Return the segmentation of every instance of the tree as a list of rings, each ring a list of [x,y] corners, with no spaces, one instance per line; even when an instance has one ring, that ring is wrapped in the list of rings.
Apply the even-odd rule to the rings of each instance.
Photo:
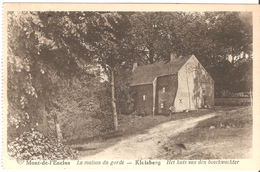
[[[212,64],[208,64],[208,69],[210,73],[215,81],[215,85],[216,93],[219,94],[223,90],[229,90],[232,92],[239,91],[233,87],[240,88],[245,88],[243,82],[239,83],[234,80],[239,80],[238,72],[246,75],[247,72],[240,72],[236,69],[238,69],[238,63],[247,63],[248,59],[252,58],[252,27],[251,23],[252,17],[250,13],[230,12],[217,12],[213,13],[205,13],[204,17],[207,24],[208,32],[209,44],[212,48],[209,52],[209,54],[205,54],[206,61],[212,55]],[[226,71],[227,75],[222,76],[224,71]],[[244,92],[245,91],[249,89],[244,89]],[[243,89],[238,89],[242,91]]]
[[[91,72],[90,66],[101,66],[104,74],[108,76],[110,86],[103,84],[109,88],[114,122],[114,129],[117,130],[117,113],[119,109],[116,105],[131,101],[128,84],[130,80],[132,64],[135,61],[140,61],[145,64],[151,64],[157,61],[169,61],[169,53],[173,51],[180,57],[191,54],[196,56],[214,78],[217,86],[215,90],[230,89],[227,85],[231,79],[233,83],[241,83],[245,81],[250,81],[249,72],[243,76],[238,75],[239,70],[249,70],[252,59],[252,25],[250,13],[227,12],[202,13],[172,12],[143,12],[139,13],[119,12],[8,12],[8,100],[9,104],[8,113],[9,123],[15,126],[28,128],[37,127],[42,129],[46,134],[48,118],[53,118],[57,125],[58,119],[52,111],[60,109],[57,92],[72,88],[76,79],[83,84],[85,78],[99,77]],[[64,88],[60,84],[62,80],[68,85]],[[231,75],[221,76],[224,70]],[[227,60],[231,57],[231,63]]]
[[[133,37],[132,41],[135,47],[136,57],[140,59],[138,61],[145,64],[157,61],[169,61],[169,53],[173,51],[181,58],[183,56],[194,54],[213,77],[216,82],[216,90],[226,89],[229,88],[230,82],[233,78],[229,76],[239,76],[232,74],[237,65],[234,64],[241,59],[252,58],[252,16],[250,13],[232,12],[207,12],[203,13],[185,12],[145,12],[143,13],[136,13],[131,16],[132,30]],[[223,70],[231,74],[229,75],[222,76]],[[225,83],[226,86],[222,85]]]
[[[146,61],[151,64],[152,64],[156,61],[158,61],[165,56],[165,51],[167,55],[168,58],[169,50],[169,37],[168,39],[169,34],[166,25],[168,21],[167,20],[168,15],[172,15],[168,13],[150,12],[142,12],[140,13],[136,13],[132,15],[130,19],[133,27],[132,28],[131,32],[132,36],[133,36],[132,41],[135,47],[134,49],[138,58],[139,55],[139,60]]]
[[[100,13],[102,25],[99,25],[99,28],[101,28],[99,35],[100,39],[95,42],[93,42],[92,46],[93,54],[95,54],[94,58],[96,58],[98,63],[101,65],[108,77],[111,85],[111,101],[113,114],[114,124],[114,130],[117,130],[118,126],[117,110],[116,106],[115,83],[115,72],[119,69],[122,64],[128,64],[131,60],[131,54],[129,44],[127,37],[129,37],[129,31],[131,27],[128,17],[129,13],[115,13],[110,12],[106,13]]]
[[[79,77],[83,75],[88,75],[88,72],[86,63],[90,63],[91,59],[91,52],[89,49],[87,39],[94,29],[96,22],[85,22],[93,20],[95,13],[59,12],[9,12],[8,15],[8,98],[9,107],[8,115],[10,126],[15,124],[16,128],[22,127],[27,128],[39,128],[46,136],[48,131],[46,113],[56,108],[54,103],[56,93],[58,89],[57,83],[59,78],[70,81],[74,77]],[[83,34],[86,36],[81,37]]]
[[[45,101],[46,96],[50,95],[53,90],[56,86],[51,87],[50,88],[48,84],[50,81],[39,64],[36,59],[39,57],[37,46],[39,42],[36,35],[37,35],[36,30],[34,27],[33,22],[40,22],[28,12],[15,13],[11,12],[8,15],[8,58],[8,92],[9,112],[8,110],[9,118],[9,122],[17,128],[26,128],[37,127],[39,118],[43,126],[39,126],[44,134],[47,134],[47,124],[45,111],[42,105]],[[48,89],[44,90],[42,89],[47,87]]]

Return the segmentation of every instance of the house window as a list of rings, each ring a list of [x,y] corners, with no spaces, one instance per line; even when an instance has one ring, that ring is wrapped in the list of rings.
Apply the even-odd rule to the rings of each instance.
[[[161,109],[165,108],[164,107],[164,103],[161,103]]]
[[[163,87],[163,93],[165,93],[165,87]]]
[[[143,99],[145,102],[146,99],[146,95],[143,95]]]

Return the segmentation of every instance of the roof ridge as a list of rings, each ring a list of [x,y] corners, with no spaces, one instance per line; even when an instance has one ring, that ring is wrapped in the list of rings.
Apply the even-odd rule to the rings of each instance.
[[[134,71],[133,69],[133,79],[131,84],[132,86],[136,85],[151,84],[156,77],[169,75],[174,74],[176,74],[183,66],[192,56],[193,55],[188,55],[190,56],[185,56],[181,58],[175,59],[177,60],[170,61],[166,63],[164,61],[160,61],[155,63],[141,66],[136,67]]]

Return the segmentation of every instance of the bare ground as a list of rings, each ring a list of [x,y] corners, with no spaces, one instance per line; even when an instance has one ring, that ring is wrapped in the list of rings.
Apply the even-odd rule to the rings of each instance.
[[[86,157],[82,157],[82,159],[103,159],[107,158],[112,159],[153,159],[159,156],[160,150],[162,146],[166,142],[169,137],[172,137],[186,130],[195,126],[199,121],[207,119],[215,116],[216,114],[212,113],[212,114],[205,115],[200,117],[190,118],[174,121],[167,122],[163,124],[157,126],[147,131],[143,134],[139,134],[122,141],[115,145],[110,147],[102,152],[95,155]]]
[[[104,142],[96,143],[92,146],[100,146],[99,151],[94,150],[92,154],[91,151],[83,151],[82,154],[81,159],[87,159],[91,160],[98,159],[100,160],[109,158],[110,159],[127,159],[131,160],[144,159],[243,159],[252,158],[252,108],[248,107],[237,107],[235,108],[222,108],[209,113],[202,116],[197,116],[171,121],[158,125],[149,129],[144,129],[125,137],[117,138]],[[178,144],[183,144],[187,149],[182,149]]]

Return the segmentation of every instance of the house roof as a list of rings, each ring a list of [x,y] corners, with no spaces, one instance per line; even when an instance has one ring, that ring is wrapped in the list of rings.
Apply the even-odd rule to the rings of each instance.
[[[131,86],[148,84],[152,84],[155,78],[160,77],[158,76],[163,76],[172,74],[176,74],[189,59],[190,59],[191,56],[192,55],[181,58],[179,58],[175,60],[173,60],[167,63],[163,62],[158,62],[153,64],[141,66],[136,67],[133,71],[132,76],[132,81],[130,85]]]

